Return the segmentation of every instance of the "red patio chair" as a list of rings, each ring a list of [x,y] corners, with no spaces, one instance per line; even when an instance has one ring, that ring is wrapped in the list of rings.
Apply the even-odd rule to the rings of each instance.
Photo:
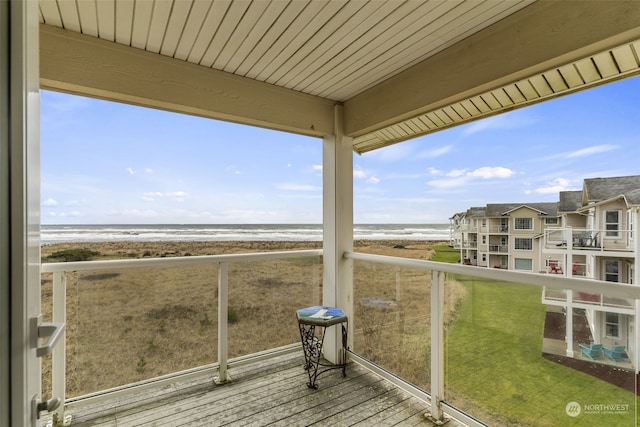
[[[562,274],[562,267],[558,266],[555,262],[549,262],[549,266],[550,270],[551,273],[560,274]]]

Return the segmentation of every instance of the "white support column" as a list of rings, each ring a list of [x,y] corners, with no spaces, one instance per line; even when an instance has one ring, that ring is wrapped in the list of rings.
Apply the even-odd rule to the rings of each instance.
[[[52,395],[61,398],[61,405],[55,410],[58,420],[64,420],[64,404],[66,397],[66,332],[53,349],[52,354]],[[55,323],[66,323],[66,272],[62,271],[53,274],[53,304],[52,321]]]
[[[218,365],[219,363],[218,375],[214,380],[216,384],[224,384],[230,380],[227,372],[228,350],[228,262],[222,262],[219,264],[218,279]]]
[[[431,384],[431,409],[428,417],[434,422],[442,422],[444,415],[442,410],[441,403],[444,399],[444,336],[444,322],[443,318],[444,296],[444,288],[445,274],[437,271],[432,271],[431,278]]]
[[[348,345],[352,347],[353,337],[353,262],[343,258],[343,252],[353,250],[353,162],[352,139],[344,135],[343,112],[342,106],[335,106],[335,135],[324,137],[323,142],[323,298],[322,305],[335,306],[343,310],[348,317]],[[338,327],[328,328],[324,344],[324,356],[332,363],[338,363],[341,340]]]
[[[640,224],[640,208],[634,208],[634,212],[632,212],[634,229],[632,230],[633,234],[634,250],[634,271],[633,284],[636,286],[640,286],[640,236],[639,232]],[[633,355],[629,355],[631,356],[636,373],[640,372],[640,300],[636,300],[635,305],[636,309],[634,319],[634,329],[633,345],[632,349]]]
[[[566,356],[572,358],[574,357],[573,342],[574,342],[573,329],[574,329],[573,322],[573,290],[566,290],[566,295],[567,301],[565,317],[565,327],[566,331],[565,335],[566,349]]]

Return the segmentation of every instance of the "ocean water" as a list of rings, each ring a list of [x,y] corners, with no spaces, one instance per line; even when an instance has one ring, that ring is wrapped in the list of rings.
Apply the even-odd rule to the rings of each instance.
[[[78,242],[158,241],[322,241],[322,226],[318,224],[303,224],[221,225],[169,225],[41,225],[41,240],[43,244]],[[365,224],[354,226],[354,239],[359,240],[410,240],[445,241],[449,239],[449,224]]]

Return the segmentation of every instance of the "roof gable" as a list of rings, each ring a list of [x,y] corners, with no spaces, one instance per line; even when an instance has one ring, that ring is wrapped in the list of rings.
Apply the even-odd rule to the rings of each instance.
[[[501,204],[488,204],[486,208],[486,217],[494,217],[507,216],[518,209],[527,208],[537,212],[541,215],[550,216],[557,216],[558,210],[556,202],[544,202],[540,203],[523,203]]]
[[[619,197],[625,197],[630,204],[638,204],[638,190],[640,190],[640,175],[633,176],[585,179],[582,196],[582,206],[613,199]]]

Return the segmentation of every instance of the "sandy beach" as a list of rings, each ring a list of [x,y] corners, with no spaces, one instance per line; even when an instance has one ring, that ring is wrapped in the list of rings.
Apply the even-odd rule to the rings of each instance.
[[[57,251],[73,249],[85,249],[98,252],[101,254],[91,259],[97,260],[104,259],[122,259],[179,256],[214,255],[230,253],[248,253],[255,252],[318,249],[322,248],[322,242],[286,241],[213,241],[209,242],[119,242],[97,243],[65,243],[46,245],[42,247],[41,255],[44,262],[50,262],[49,256]],[[354,250],[367,253],[422,259],[430,259],[432,252],[432,246],[439,244],[446,244],[446,242],[406,240],[356,240],[354,244]]]

